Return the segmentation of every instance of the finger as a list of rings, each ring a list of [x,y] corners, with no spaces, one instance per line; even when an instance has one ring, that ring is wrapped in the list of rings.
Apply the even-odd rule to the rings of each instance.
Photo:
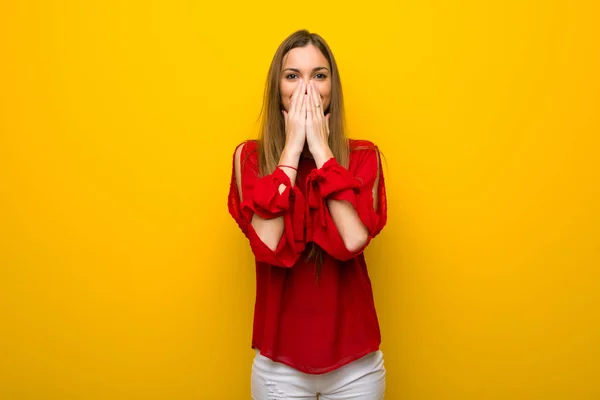
[[[301,100],[300,96],[302,85],[302,79],[300,78],[296,87],[293,93],[291,102],[293,105],[288,112],[290,118],[294,118],[294,117],[297,113],[301,105]]]
[[[285,110],[281,110],[284,117],[285,126],[287,126],[287,112]]]
[[[312,96],[311,89],[312,91],[312,86],[309,82],[308,86],[307,91],[308,92],[306,96],[307,98],[307,114],[306,118],[308,119],[312,119],[314,114],[314,106],[312,100]]]
[[[299,88],[298,97],[295,110],[295,114],[293,114],[297,117],[305,115],[303,114],[305,113],[301,110],[302,106],[302,103],[306,103],[305,94],[304,96],[306,89],[306,82],[302,80],[301,79],[301,84]]]
[[[296,88],[293,93],[291,99],[290,104],[290,108],[289,113],[293,116],[298,108],[298,100],[300,93],[302,90],[303,82],[302,78],[300,78]]]
[[[323,127],[324,123],[323,115],[322,111],[320,107],[318,109],[317,105],[319,105],[319,93],[314,82],[314,80],[312,84],[311,94],[314,113],[313,116],[315,120],[319,126]]]
[[[318,89],[317,89],[315,84],[311,80],[311,84],[312,88],[311,93],[313,98],[313,102],[315,109],[316,113],[315,113],[318,118],[322,120],[323,114],[322,106],[320,100],[320,95]],[[320,108],[316,108],[317,105],[320,105]]]
[[[328,113],[325,117],[326,124],[327,130],[328,135],[330,132],[329,122],[331,113]]]
[[[302,105],[300,111],[300,117],[303,117],[301,118],[306,119],[307,113],[306,115],[307,105],[307,95],[304,95],[304,100],[302,103]]]

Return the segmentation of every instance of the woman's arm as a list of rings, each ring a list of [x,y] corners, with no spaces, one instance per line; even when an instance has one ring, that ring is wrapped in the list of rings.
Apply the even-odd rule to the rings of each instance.
[[[280,243],[284,230],[284,216],[279,216],[269,219],[261,217],[256,213],[252,214],[251,224],[259,238],[271,251],[275,251]],[[235,173],[238,192],[241,200],[243,203],[242,182],[241,161],[242,145],[235,151]],[[299,161],[299,154],[294,154],[294,152],[284,149],[280,158],[279,165],[288,165],[297,168]],[[293,168],[281,168],[288,177],[292,187],[295,186],[295,182],[297,173]],[[282,182],[278,188],[280,196],[286,189],[286,185]]]
[[[318,91],[311,83],[308,87],[306,138],[309,149],[315,160],[317,168],[309,176],[307,187],[307,199],[310,212],[307,222],[307,241],[313,241],[333,257],[342,260],[347,260],[358,255],[375,235],[382,229],[386,222],[385,191],[383,179],[379,179],[381,173],[378,148],[370,142],[361,141],[367,150],[359,150],[356,146],[351,149],[352,156],[348,169],[339,164],[333,155],[329,146],[329,120],[330,114],[324,115],[324,108]]]
[[[328,210],[346,249],[350,253],[355,253],[364,248],[369,240],[370,233],[367,227],[361,219],[357,210],[353,204],[346,200],[337,200],[329,197],[326,201]],[[371,191],[373,200],[372,207],[376,213],[378,204],[379,170],[380,161],[378,152],[376,152],[377,162],[376,174]],[[324,152],[315,154],[315,160],[317,168],[321,169],[326,162],[334,156],[328,147]]]
[[[240,146],[235,150],[229,200],[229,208],[230,212],[244,233],[248,238],[257,260],[278,266],[291,267],[297,261],[305,246],[304,236],[305,206],[304,197],[295,185],[298,163],[306,138],[306,103],[304,93],[307,84],[301,83],[296,88],[292,97],[289,110],[282,110],[285,124],[285,144],[278,165],[272,173],[259,177],[259,168],[256,150],[256,142],[250,142],[254,145],[252,162],[248,163],[244,156],[246,144]]]
[[[295,179],[295,171],[279,167],[271,174],[260,176],[259,171],[257,152],[257,142],[249,141],[238,146],[232,157],[232,170],[228,200],[229,212],[247,238],[257,261],[276,266],[291,267],[295,264],[305,247],[304,234],[305,208],[304,196],[292,182],[291,178]],[[281,158],[293,166],[293,153],[287,154]]]

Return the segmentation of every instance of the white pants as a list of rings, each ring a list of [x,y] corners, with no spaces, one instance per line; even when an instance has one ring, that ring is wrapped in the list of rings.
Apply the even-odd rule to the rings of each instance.
[[[319,400],[384,400],[386,370],[384,366],[382,351],[378,350],[328,373],[316,375],[306,374],[284,364],[272,360],[262,355],[256,350],[251,376],[251,391],[253,400],[283,400],[292,399],[315,400],[319,394]]]

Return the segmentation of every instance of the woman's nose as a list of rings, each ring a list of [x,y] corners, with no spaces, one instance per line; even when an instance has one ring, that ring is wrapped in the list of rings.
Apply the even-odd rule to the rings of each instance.
[[[306,82],[306,86],[304,95],[305,94],[308,94],[308,84],[312,82],[312,80],[311,79],[307,79],[303,78],[304,82]],[[314,82],[313,83],[314,85]],[[316,89],[316,86],[315,87]]]

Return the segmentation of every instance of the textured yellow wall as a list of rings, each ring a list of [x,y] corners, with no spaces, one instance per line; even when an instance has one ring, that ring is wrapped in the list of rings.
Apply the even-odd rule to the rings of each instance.
[[[474,2],[390,1],[348,5],[346,1],[237,3],[190,1],[3,1],[0,10],[0,399],[126,399],[248,399],[251,360],[250,340],[254,296],[254,272],[250,248],[227,212],[226,201],[234,146],[254,136],[267,67],[279,42],[299,27],[320,32],[332,46],[341,70],[352,137],[375,141],[386,155],[389,202],[389,225],[366,250],[381,322],[388,377],[388,399],[459,400],[599,399],[598,362],[600,355],[600,169],[599,162],[600,58],[597,1],[530,1]]]

